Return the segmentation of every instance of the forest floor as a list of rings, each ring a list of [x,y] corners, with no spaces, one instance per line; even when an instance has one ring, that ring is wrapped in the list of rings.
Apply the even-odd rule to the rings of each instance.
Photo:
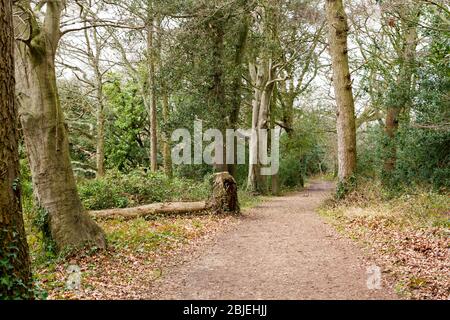
[[[349,194],[344,200],[338,201],[331,199],[325,202],[318,211],[321,216],[340,233],[358,244],[365,254],[373,259],[393,285],[396,293],[402,298],[409,299],[437,299],[441,300],[450,299],[450,195],[419,187],[407,189],[393,197],[383,189],[379,182],[373,181],[360,181],[358,188]]]
[[[328,207],[334,187],[333,183],[315,179],[303,192],[292,192],[279,197],[264,198],[260,201],[244,202],[246,208],[241,216],[219,215],[204,215],[157,217],[151,220],[140,219],[128,220],[98,220],[109,241],[109,250],[89,253],[42,264],[35,262],[35,274],[40,285],[48,294],[48,299],[349,299],[446,298],[448,287],[449,240],[443,233],[448,227],[421,229],[403,229],[394,221],[402,221],[394,209],[377,201],[379,214],[368,203],[350,202],[359,209],[358,222],[348,207]],[[69,265],[78,265],[82,271],[81,290],[73,292],[66,287]],[[379,265],[381,273],[381,289],[372,290],[367,287],[374,278],[373,269]],[[427,208],[432,202],[419,198],[419,200],[399,203],[421,209],[426,204]],[[442,211],[448,202],[442,196],[434,211]],[[402,211],[401,216],[409,221],[411,217]],[[366,210],[371,213],[368,218],[361,216]]]

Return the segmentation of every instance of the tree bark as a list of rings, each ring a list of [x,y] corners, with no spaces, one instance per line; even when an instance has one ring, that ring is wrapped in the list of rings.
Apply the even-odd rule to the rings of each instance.
[[[93,218],[110,219],[122,218],[125,219],[133,219],[135,218],[159,215],[178,214],[183,214],[196,213],[204,211],[208,209],[204,201],[202,202],[179,202],[157,203],[142,206],[133,208],[115,209],[111,209],[95,211],[90,211],[89,213]]]
[[[249,165],[249,169],[247,181],[247,190],[251,192],[261,192],[264,187],[259,184],[260,178],[258,160],[258,131],[259,119],[262,95],[262,88],[266,82],[266,69],[257,60],[256,64],[249,64],[250,74],[254,88],[254,91],[252,103],[252,135],[250,139],[249,152],[249,156],[250,160]]]
[[[18,144],[17,115],[15,96],[14,61],[14,35],[12,17],[12,0],[0,0],[0,54],[1,58],[0,63],[0,183],[0,261],[4,262],[0,267],[0,299],[31,298],[30,290],[31,286],[31,274],[30,261],[24,226],[21,203]],[[10,287],[5,283],[10,282]]]
[[[276,102],[278,93],[277,86],[274,85],[272,97],[272,102],[270,108],[270,128],[273,129],[275,128],[275,116],[273,110],[276,105]],[[271,175],[271,186],[270,190],[272,195],[278,196],[280,193],[279,174],[278,172]],[[274,138],[275,139],[273,130],[270,133],[270,146],[274,145],[273,144],[272,142]],[[273,152],[272,148],[271,150],[270,149],[271,153]]]
[[[275,70],[270,59],[261,58],[256,64],[250,64],[250,73],[252,78],[254,89],[254,97],[252,103],[252,129],[254,133],[250,140],[250,146],[249,155],[250,159],[253,159],[254,164],[249,164],[249,172],[247,182],[248,191],[266,194],[267,192],[267,177],[261,175],[260,170],[261,166],[259,156],[260,140],[269,136],[262,137],[261,131],[269,129],[269,111],[275,83],[273,78],[274,77]]]
[[[79,197],[71,164],[69,150],[68,135],[61,107],[56,83],[55,60],[56,50],[61,36],[60,27],[60,18],[64,5],[62,1],[47,2],[45,19],[42,25],[36,20],[28,1],[28,10],[30,14],[30,31],[29,39],[18,44],[19,61],[17,70],[18,78],[17,88],[21,96],[20,117],[33,179],[33,188],[37,205],[43,213],[49,229],[51,237],[59,250],[68,247],[80,247],[86,245],[92,245],[103,249],[106,245],[104,233],[86,213]]]
[[[397,150],[395,142],[396,132],[398,131],[399,123],[400,108],[396,106],[389,106],[386,111],[385,128],[385,133],[387,138],[385,154],[384,166],[383,166],[386,177],[390,176],[394,170],[396,165],[397,154]]]
[[[235,179],[227,172],[215,173],[213,182],[212,193],[210,197],[206,203],[206,206],[215,213],[228,213],[239,214],[240,212],[237,189],[237,185]]]
[[[329,42],[333,73],[333,81],[337,107],[338,158],[338,177],[340,183],[346,185],[354,175],[356,170],[356,135],[355,112],[354,102],[352,90],[352,83],[349,68],[347,40],[348,30],[347,17],[344,8],[342,0],[326,0],[326,10],[329,32]]]
[[[173,177],[173,173],[171,153],[171,149],[170,136],[166,128],[163,133],[164,138],[163,139],[163,151],[164,167],[164,171],[167,177],[171,178]],[[163,94],[162,108],[163,114],[163,121],[167,124],[169,120],[170,108],[169,103],[169,99],[166,89]]]
[[[148,91],[149,99],[148,97],[149,111],[150,139],[150,167],[152,172],[158,171],[157,156],[157,104],[155,80],[155,50],[154,46],[155,28],[155,18],[152,6],[152,1],[149,1],[147,28],[146,26],[147,36],[148,76],[147,80],[148,84]]]

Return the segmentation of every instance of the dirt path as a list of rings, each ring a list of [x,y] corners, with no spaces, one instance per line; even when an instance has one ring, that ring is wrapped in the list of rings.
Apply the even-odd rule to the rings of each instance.
[[[358,248],[350,241],[342,237],[322,220],[314,211],[323,200],[329,196],[333,186],[326,182],[314,182],[307,191],[273,199],[246,212],[240,222],[230,230],[217,236],[215,242],[204,247],[184,264],[174,268],[156,282],[151,290],[155,299],[387,299],[395,297],[384,283],[382,290],[368,290],[366,284],[367,276],[366,267],[370,265]]]

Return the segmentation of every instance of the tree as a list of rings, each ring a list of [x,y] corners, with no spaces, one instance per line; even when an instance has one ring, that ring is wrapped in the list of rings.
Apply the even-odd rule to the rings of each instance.
[[[248,14],[244,13],[238,25],[238,36],[234,48],[234,60],[233,69],[234,69],[231,86],[231,110],[229,118],[229,128],[237,129],[239,118],[241,111],[242,97],[243,85],[242,81],[244,72],[243,63],[248,40],[249,26],[249,19]],[[232,176],[236,178],[237,172],[237,144],[235,144],[234,157],[234,164],[228,164],[228,171]]]
[[[279,44],[282,55],[280,69],[285,75],[286,80],[278,82],[274,90],[274,100],[271,107],[271,127],[280,126],[286,133],[291,145],[295,149],[300,140],[293,139],[298,133],[294,132],[295,116],[301,108],[309,108],[299,100],[306,96],[322,66],[318,60],[327,46],[321,44],[325,28],[324,16],[315,6],[315,2],[291,2],[287,1],[286,6],[283,10],[283,18],[279,25],[275,40]],[[292,153],[287,157],[295,161],[295,167],[300,168],[304,167],[305,155],[296,154]],[[271,194],[277,194],[279,180],[277,175],[271,175]],[[303,170],[298,170],[298,182],[303,186]]]
[[[37,204],[48,228],[45,233],[55,242],[58,249],[62,249],[66,247],[77,247],[87,244],[95,245],[100,248],[104,248],[106,244],[104,234],[98,225],[88,216],[83,207],[78,194],[70,159],[67,129],[64,120],[64,116],[61,107],[56,80],[55,63],[55,56],[61,36],[69,31],[62,32],[60,26],[62,13],[65,6],[65,1],[40,2],[38,6],[32,7],[31,2],[23,0],[16,3],[20,17],[18,25],[18,41],[17,77],[20,102],[20,117],[32,175],[34,192]]]
[[[390,95],[387,100],[387,104],[385,124],[385,133],[387,138],[384,165],[384,175],[390,182],[396,165],[397,157],[396,137],[399,127],[400,115],[403,113],[408,117],[411,109],[413,79],[416,56],[416,49],[418,40],[417,27],[420,14],[420,7],[415,4],[412,5],[408,4],[399,4],[399,14],[401,21],[401,26],[397,32],[400,39],[397,39],[401,45],[397,49],[397,58],[399,66],[399,70],[396,79],[396,83],[391,85]]]
[[[352,90],[352,83],[349,66],[347,40],[348,30],[347,19],[342,0],[326,0],[326,12],[329,31],[328,35],[329,39],[330,53],[332,61],[333,77],[333,82],[336,99],[337,111],[338,156],[338,171],[339,183],[345,190],[349,185],[356,169],[356,135],[355,112],[354,102]]]
[[[139,90],[148,113],[149,145],[148,153],[150,168],[152,172],[158,171],[158,114],[157,110],[159,100],[166,105],[167,88],[163,88],[166,92],[160,93],[164,90],[158,90],[158,76],[160,65],[161,29],[161,22],[165,17],[165,8],[163,4],[159,2],[151,0],[134,0],[125,2],[114,0],[109,3],[120,13],[122,19],[128,19],[141,22],[143,28],[131,28],[124,34],[120,34],[116,28],[109,29],[113,39],[113,46],[119,53],[121,57],[121,62],[127,71],[129,76],[139,84]],[[145,50],[136,52],[128,50],[127,46],[138,43],[138,47],[142,41],[145,45]],[[163,155],[166,155],[165,160],[165,165],[169,166],[171,161],[167,157],[167,147],[164,143]],[[169,176],[171,170],[165,169]]]
[[[97,113],[96,117],[97,123],[96,152],[96,161],[97,177],[103,177],[105,173],[105,119],[104,110],[105,106],[104,97],[104,81],[106,71],[102,70],[101,62],[102,52],[104,51],[108,39],[102,39],[97,28],[93,26],[91,34],[90,36],[89,32],[87,20],[90,10],[85,10],[84,19],[83,23],[85,28],[84,32],[86,47],[87,60],[94,72],[93,88],[95,89],[95,98],[97,105]],[[91,8],[92,6],[91,0],[87,3]],[[96,19],[93,15],[92,19]]]
[[[193,121],[202,120],[204,129],[215,128],[220,129],[225,137],[225,129],[236,128],[244,121],[241,108],[245,103],[245,95],[247,91],[243,84],[245,72],[247,39],[249,27],[249,12],[255,4],[240,0],[227,3],[220,1],[195,1],[191,3],[183,2],[183,6],[165,11],[165,18],[158,34],[163,34],[162,53],[158,60],[160,65],[158,74],[159,84],[161,91],[163,115],[159,120],[161,128],[163,144],[169,135],[166,130],[172,130],[177,127],[187,127],[193,131]],[[223,164],[217,157],[213,167],[202,166],[202,170],[228,171],[235,175],[238,167],[234,164]],[[170,117],[164,116],[167,103],[163,102],[167,93],[170,100]],[[224,144],[224,154],[228,153]]]
[[[254,94],[252,101],[252,129],[253,133],[250,139],[250,144],[249,155],[250,159],[247,183],[247,190],[254,192],[267,193],[267,177],[261,175],[260,172],[261,165],[259,156],[262,140],[268,137],[262,133],[266,130],[270,129],[269,116],[272,97],[277,80],[276,77],[279,66],[274,60],[274,53],[272,47],[275,26],[271,28],[270,23],[278,17],[279,12],[266,4],[266,6],[261,5],[254,11],[255,29],[255,33],[264,41],[253,59],[249,64],[249,72]],[[278,24],[278,21],[273,24]]]
[[[162,130],[162,134],[163,154],[164,172],[169,178],[173,178],[173,168],[171,152],[171,145],[170,136],[168,130]],[[169,123],[170,113],[170,109],[169,98],[166,86],[164,86],[162,97],[162,113],[163,115],[162,119],[165,123]]]
[[[27,244],[22,213],[19,170],[18,138],[14,70],[14,37],[11,0],[0,0],[0,54],[1,58],[0,64],[0,187],[0,299],[13,298],[25,298],[30,297],[31,277],[30,261]]]
[[[110,38],[106,32],[102,32],[95,24],[99,20],[97,16],[104,9],[102,5],[93,5],[92,0],[86,0],[86,4],[78,3],[80,7],[80,19],[84,30],[81,30],[83,35],[83,46],[77,40],[82,38],[76,35],[65,41],[61,41],[60,49],[58,55],[57,65],[69,70],[73,73],[80,84],[86,87],[87,97],[92,97],[95,105],[94,107],[96,115],[96,134],[92,135],[91,139],[95,146],[96,151],[95,156],[95,168],[97,177],[103,177],[105,174],[105,107],[104,86],[107,81],[106,75],[114,65],[111,61],[105,59],[105,54]],[[69,131],[74,127],[69,123]]]
[[[150,151],[149,155],[150,159],[150,167],[152,172],[156,172],[158,170],[157,157],[158,152],[157,148],[158,144],[157,140],[157,104],[155,75],[156,71],[156,65],[157,39],[156,29],[159,25],[159,17],[155,14],[153,1],[149,1],[147,9],[148,12],[146,24],[147,44],[147,82],[148,102],[150,137]]]

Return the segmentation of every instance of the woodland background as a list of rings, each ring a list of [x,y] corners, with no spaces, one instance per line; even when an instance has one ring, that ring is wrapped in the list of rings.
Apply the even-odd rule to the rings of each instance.
[[[447,1],[347,0],[342,13],[342,1],[298,0],[224,0],[218,1],[190,0],[99,0],[35,1],[13,0],[17,108],[20,116],[18,140],[21,178],[14,183],[22,192],[23,213],[35,285],[29,290],[30,275],[18,281],[6,253],[1,256],[0,297],[45,297],[74,298],[64,287],[64,270],[73,258],[97,275],[107,267],[117,277],[124,277],[128,266],[144,256],[170,254],[183,243],[205,235],[233,217],[219,216],[158,217],[154,219],[93,221],[85,211],[130,207],[169,201],[200,201],[208,198],[214,172],[229,171],[237,182],[241,207],[253,206],[263,196],[275,196],[304,187],[309,177],[337,180],[336,199],[324,205],[321,213],[343,232],[373,249],[391,268],[400,293],[411,298],[445,298],[448,294],[448,228],[450,172],[450,69],[449,6]],[[193,129],[194,120],[203,120],[203,128],[277,128],[281,136],[280,172],[267,178],[257,174],[256,165],[172,165],[170,133],[179,128]],[[92,244],[89,250],[74,254],[72,249],[87,241]],[[103,252],[107,241],[110,251]]]

